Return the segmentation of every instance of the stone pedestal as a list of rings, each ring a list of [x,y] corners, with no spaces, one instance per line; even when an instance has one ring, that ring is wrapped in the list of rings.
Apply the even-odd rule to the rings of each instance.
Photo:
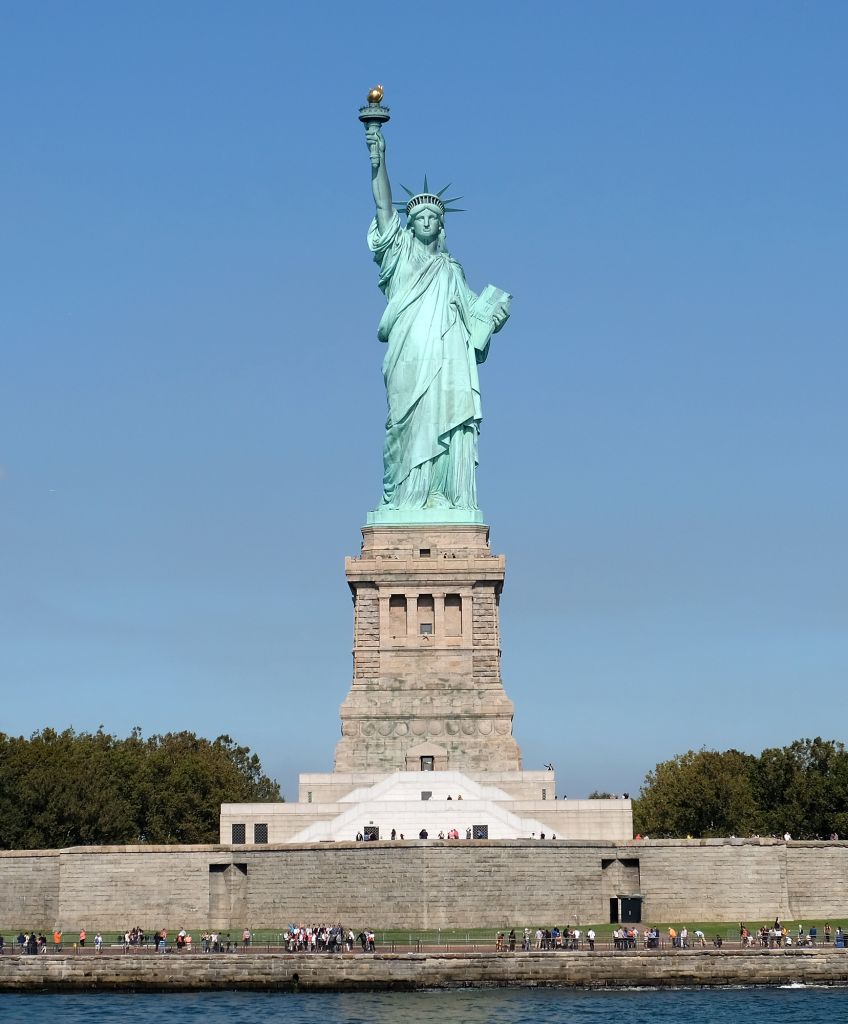
[[[505,574],[504,557],[490,554],[487,527],[482,525],[418,525],[402,526],[366,525],[360,557],[346,559],[346,574],[354,600],[353,683],[341,708],[342,736],[335,753],[335,772],[426,770],[488,772],[512,772],[521,770],[521,754],[512,734],[513,703],[505,694],[501,680],[498,605]]]

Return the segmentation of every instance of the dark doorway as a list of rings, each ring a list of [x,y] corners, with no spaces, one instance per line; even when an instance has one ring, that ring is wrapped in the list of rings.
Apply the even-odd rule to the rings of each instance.
[[[625,923],[640,923],[642,915],[642,898],[638,896],[625,897],[620,897],[621,911],[621,921]]]
[[[610,923],[619,924],[619,900],[617,896],[609,899],[610,913],[610,918],[609,916]]]

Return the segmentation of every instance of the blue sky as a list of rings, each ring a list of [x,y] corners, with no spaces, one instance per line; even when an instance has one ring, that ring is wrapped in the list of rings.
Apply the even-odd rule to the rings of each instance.
[[[844,739],[848,657],[848,475],[846,471],[848,152],[844,113],[848,6],[822,2],[467,4],[446,7],[207,2],[83,3],[5,3],[0,14],[0,84],[6,100],[0,186],[0,731],[23,735],[41,727],[227,733],[254,749],[292,797],[298,771],[330,770],[351,668],[352,609],[342,567],[380,493],[384,396],[376,329],[383,303],[364,236],[372,211],[369,162],[356,114],[368,88],[381,80],[393,118],[386,131],[392,182],[454,184],[468,212],[449,218],[448,243],[476,290],[490,281],[514,293],[513,315],[482,369],[484,417],[478,487],[494,550],[508,556],[502,612],[503,674],[527,768],[555,761],[560,793],[635,790],[654,763],[700,745],[756,751],[810,734]]]

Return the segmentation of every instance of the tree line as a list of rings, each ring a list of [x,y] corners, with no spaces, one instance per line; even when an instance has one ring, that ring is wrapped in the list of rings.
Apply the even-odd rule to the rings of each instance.
[[[218,843],[220,803],[281,800],[279,784],[264,774],[258,756],[225,734],[211,741],[188,731],[143,737],[138,727],[126,739],[110,735],[101,729],[94,733],[44,729],[27,738],[0,734],[0,849],[40,849],[96,844]]]
[[[653,837],[705,837],[791,835],[793,839],[830,837],[833,833],[848,839],[848,753],[841,741],[816,739],[799,739],[784,747],[764,749],[758,756],[732,749],[720,752],[712,750],[689,751],[659,764],[647,774],[638,798],[634,803],[634,832]]]

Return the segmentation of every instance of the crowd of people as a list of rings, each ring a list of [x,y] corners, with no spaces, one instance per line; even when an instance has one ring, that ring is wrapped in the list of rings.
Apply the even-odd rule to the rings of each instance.
[[[279,938],[279,947],[290,953],[350,953],[359,948],[365,953],[377,951],[375,932],[365,927],[357,932],[340,924],[306,925],[289,924]],[[846,936],[842,926],[825,923],[820,933],[818,925],[797,924],[792,931],[776,917],[773,924],[750,928],[742,921],[739,925],[739,946],[744,949],[832,946],[838,949],[846,949]],[[594,951],[599,941],[595,929],[566,926],[531,929],[525,926],[519,934],[515,929],[496,931],[495,952],[536,951]],[[606,948],[623,951],[629,950],[671,948],[684,950],[707,947],[708,939],[700,926],[690,932],[687,926],[668,926],[664,935],[656,925],[641,929],[635,924],[620,924],[602,937]],[[121,946],[123,951],[190,952],[196,948],[191,934],[183,928],[176,931],[170,944],[168,929],[154,929],[149,933],[136,926],[118,934],[114,946]],[[250,948],[254,935],[245,927],[239,939],[217,931],[204,931],[199,942],[202,953],[233,953]],[[44,931],[20,931],[14,941],[14,953],[32,955],[48,953],[51,943]],[[72,945],[74,951],[85,949],[88,935],[82,928],[70,944],[59,927],[52,932],[52,949],[57,953]],[[94,953],[101,953],[104,941],[101,932],[97,930],[93,941]],[[709,942],[714,948],[721,948],[726,940],[717,933]],[[5,940],[0,934],[0,955],[6,950]]]
[[[334,926],[306,926],[289,924],[285,938],[287,952],[329,952],[333,953],[352,952],[358,942],[363,952],[375,952],[376,946],[375,933],[369,929],[362,929],[356,936],[353,930],[338,924]]]

